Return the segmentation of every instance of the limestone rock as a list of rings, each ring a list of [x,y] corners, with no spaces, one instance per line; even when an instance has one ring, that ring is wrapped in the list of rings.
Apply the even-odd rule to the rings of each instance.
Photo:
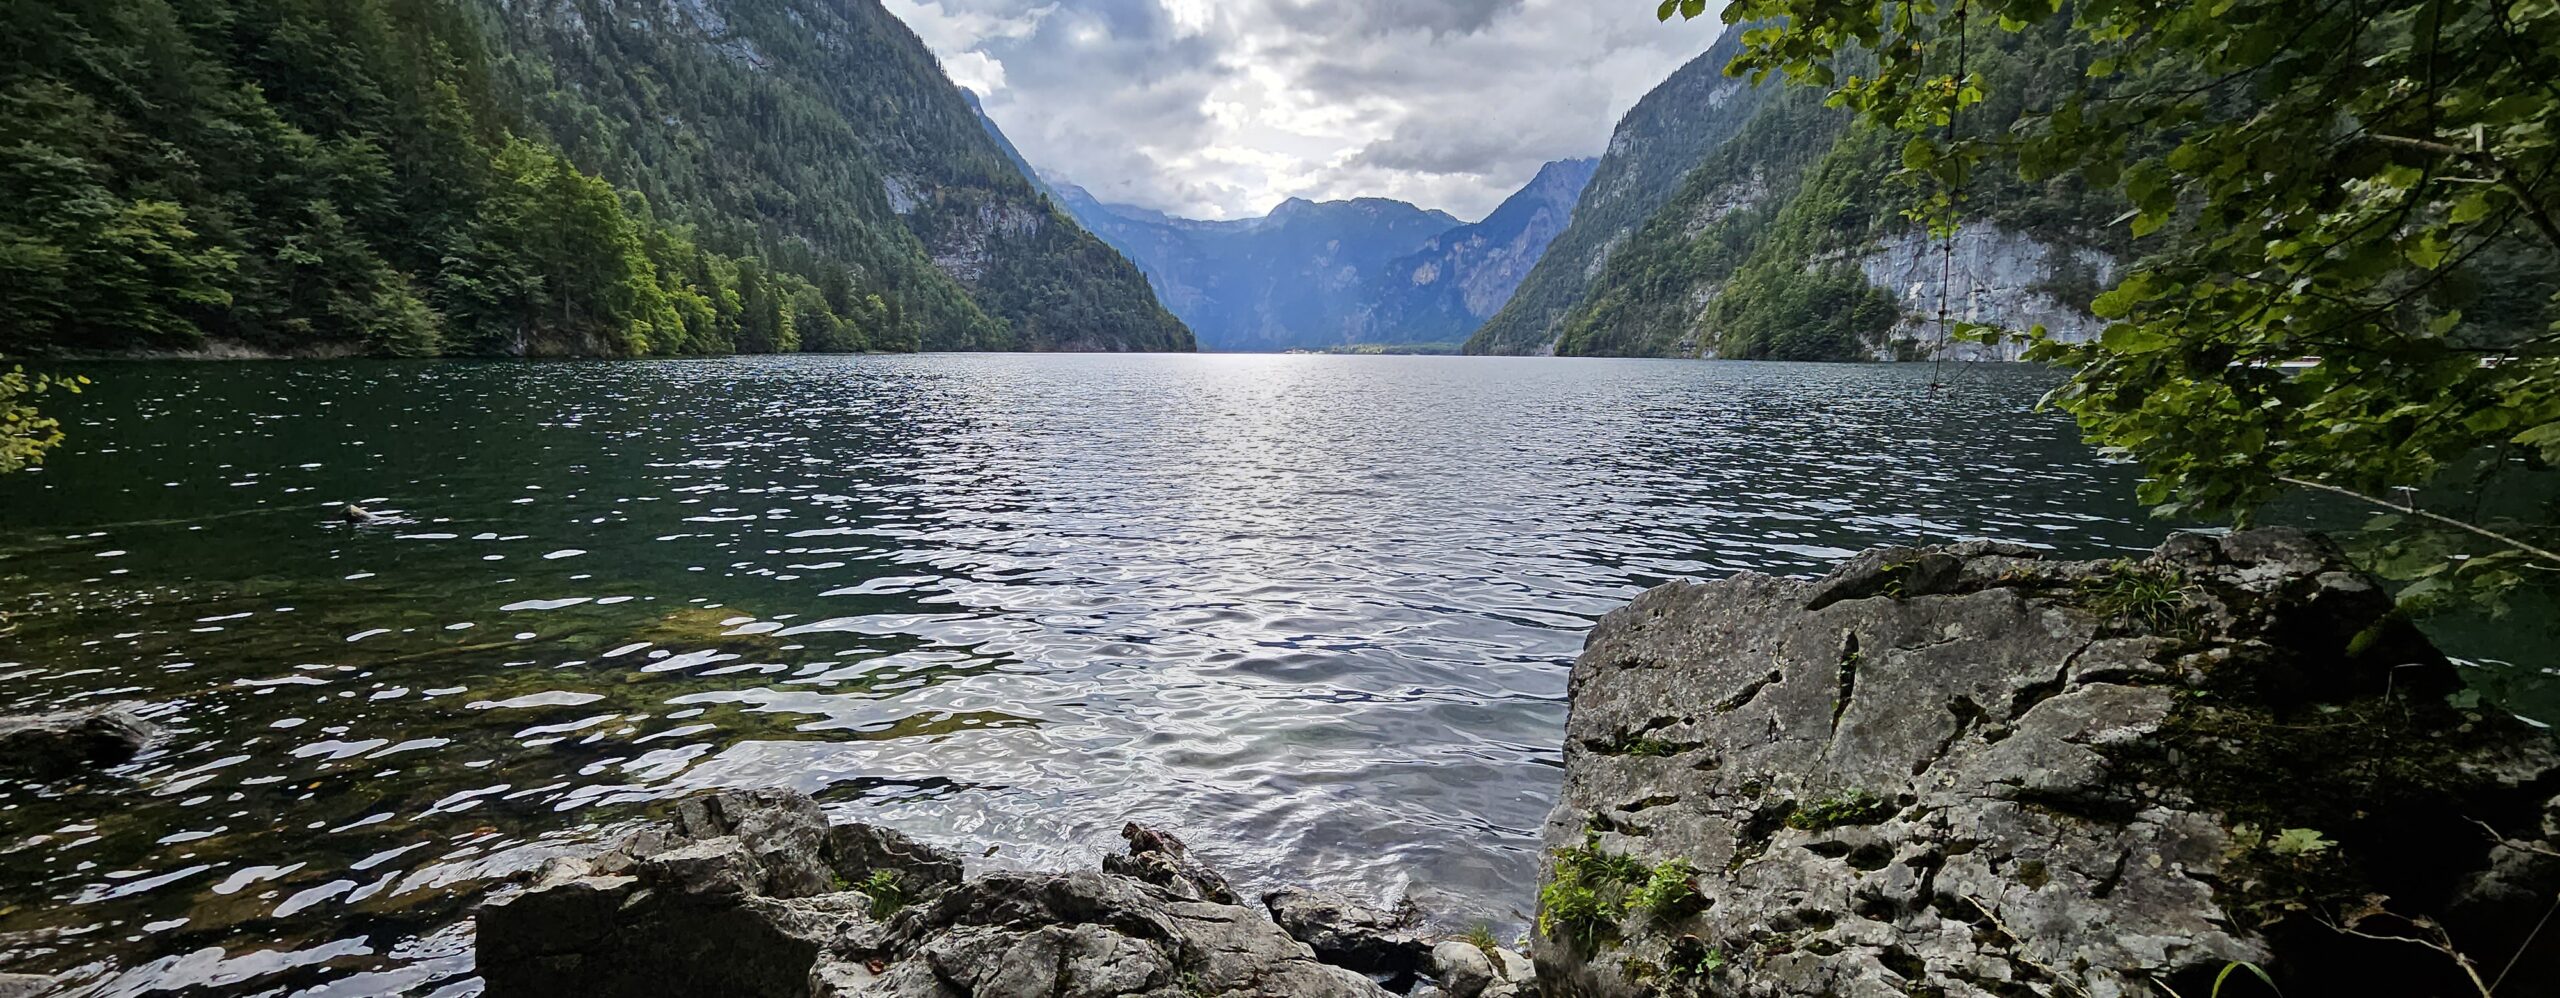
[[[1054,996],[1251,996],[1255,998],[1384,998],[1388,993],[1357,972],[1326,964],[1253,909],[1183,897],[1168,888],[1112,873],[1074,872],[1061,874],[996,873],[967,883],[897,921],[891,949],[908,955],[862,995],[884,998],[1050,998]]]
[[[964,861],[955,853],[923,844],[894,829],[862,824],[841,824],[830,828],[828,848],[831,861],[846,880],[858,883],[877,870],[891,871],[907,891],[918,891],[957,885],[964,877]]]
[[[38,975],[0,973],[0,998],[42,998],[55,992],[60,983],[54,978]]]
[[[1223,876],[1190,856],[1187,845],[1173,833],[1130,822],[1125,825],[1122,834],[1128,845],[1125,853],[1106,856],[1103,862],[1104,870],[1167,888],[1182,897],[1224,904],[1239,904],[1238,897]]]
[[[1131,835],[1132,852],[1107,864],[1167,878],[1167,885],[1109,872],[1001,873],[962,882],[959,858],[883,828],[826,827],[823,811],[803,795],[780,791],[723,792],[680,802],[668,824],[644,829],[596,860],[551,865],[525,891],[487,903],[480,912],[477,955],[489,998],[576,994],[593,998],[1098,998],[1128,994],[1159,998],[1386,998],[1388,993],[1357,972],[1324,963],[1261,911],[1201,896],[1226,892],[1224,879],[1190,858],[1177,839],[1155,832]],[[901,896],[875,898],[856,890],[826,890],[838,882],[862,885],[878,869],[894,873]]]
[[[1307,945],[1325,962],[1369,974],[1398,975],[1417,973],[1425,967],[1431,949],[1411,930],[1418,916],[1409,901],[1392,913],[1370,908],[1339,892],[1291,888],[1267,892],[1262,899],[1272,918],[1289,936]]]
[[[1532,948],[1547,994],[1618,996],[2154,995],[2157,980],[2198,995],[2230,960],[2254,961],[2289,976],[2288,993],[2456,993],[2466,989],[2453,962],[2418,945],[2360,941],[2318,926],[2322,920],[2404,935],[2431,917],[2482,958],[2503,961],[2524,941],[2517,901],[2549,902],[2560,876],[2532,850],[2551,840],[2542,805],[2560,785],[2560,751],[2520,721],[2448,704],[2460,677],[2324,539],[2274,529],[2216,537],[2181,535],[2139,562],[2047,562],[2028,549],[1985,543],[1869,552],[1813,584],[1747,574],[1711,584],[1670,584],[1644,594],[1597,625],[1571,677],[1565,789],[1546,826],[1545,911]],[[2552,939],[2520,965],[2560,975]]]
[[[124,706],[65,711],[38,715],[0,717],[0,768],[30,775],[39,780],[59,779],[89,769],[118,765],[131,760],[159,736],[159,728]]]
[[[1429,953],[1432,979],[1453,998],[1476,998],[1500,978],[1499,971],[1490,955],[1473,943],[1457,940],[1440,942]]]

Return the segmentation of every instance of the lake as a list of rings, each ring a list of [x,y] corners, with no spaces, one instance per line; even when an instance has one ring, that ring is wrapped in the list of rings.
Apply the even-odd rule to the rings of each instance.
[[[2132,470],[2100,462],[2064,418],[2033,407],[2055,375],[2021,367],[1948,368],[1950,390],[1930,392],[1931,368],[1438,357],[944,355],[610,363],[99,364],[95,389],[58,409],[77,436],[43,471],[0,479],[0,711],[136,700],[173,733],[142,760],[75,785],[0,785],[0,970],[72,973],[93,994],[472,994],[467,907],[496,883],[676,795],[720,785],[790,785],[816,794],[837,816],[885,823],[1009,866],[1090,865],[1129,818],[1172,827],[1242,883],[1310,882],[1385,897],[1408,889],[1447,924],[1518,927],[1535,884],[1537,831],[1557,788],[1566,672],[1590,622],[1649,585],[1747,570],[1803,576],[1873,544],[1990,536],[2089,558],[2148,549],[2163,531],[2131,504]],[[349,501],[394,517],[351,527],[334,516]]]

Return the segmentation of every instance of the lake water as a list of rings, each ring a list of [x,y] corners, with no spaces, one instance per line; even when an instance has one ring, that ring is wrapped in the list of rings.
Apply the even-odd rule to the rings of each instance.
[[[1030,866],[1091,864],[1131,817],[1177,829],[1239,881],[1321,883],[1385,897],[1408,888],[1449,924],[1518,925],[1535,881],[1535,835],[1558,783],[1565,674],[1589,622],[1651,584],[1749,570],[1809,576],[1857,549],[1889,542],[1991,536],[2094,557],[2150,547],[2161,531],[2129,503],[2130,471],[2098,462],[2062,418],[2032,409],[2053,375],[2024,368],[1972,367],[1934,396],[1927,367],[1281,356],[928,356],[561,364],[379,363],[102,366],[97,387],[65,407],[78,437],[43,470],[0,483],[0,711],[137,700],[173,734],[147,757],[78,785],[0,786],[0,970],[70,972],[92,994],[472,994],[467,908],[499,879],[699,787],[782,784],[813,792],[834,811]],[[398,516],[352,527],[331,515],[349,501]]]

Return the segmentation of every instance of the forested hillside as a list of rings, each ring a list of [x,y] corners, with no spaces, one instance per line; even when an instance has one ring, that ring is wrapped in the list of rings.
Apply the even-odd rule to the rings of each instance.
[[[606,19],[575,5],[461,6],[445,0],[9,0],[10,35],[0,41],[0,353],[228,349],[307,355],[548,354],[615,355],[998,346],[1187,348],[1187,334],[1149,299],[1133,268],[984,164],[1003,162],[914,39],[869,0],[828,6],[878,18],[807,36],[809,49],[742,41],[723,51],[760,69],[754,81],[724,73],[671,37],[654,49],[618,32],[650,21],[629,7]],[[795,98],[781,67],[820,51],[873,54],[880,101],[862,109]],[[890,177],[980,182],[936,184],[899,224]],[[881,134],[827,146],[858,121]],[[738,161],[786,164],[806,172],[755,172]],[[753,9],[786,22],[793,16],[777,5]],[[985,289],[975,302],[953,273]]]
[[[2008,354],[1944,340],[1935,316],[1942,305],[1956,321],[2049,326],[2071,336],[2094,335],[2098,324],[2086,309],[2131,247],[2105,224],[2123,209],[2120,199],[2090,194],[2076,176],[2028,186],[2006,169],[1983,170],[1958,193],[1965,226],[1952,245],[1932,237],[1904,214],[1930,191],[1910,179],[1898,142],[1825,103],[1818,89],[1764,86],[1749,103],[1717,96],[1638,110],[1661,119],[1648,128],[1710,138],[1671,191],[1632,229],[1612,233],[1587,194],[1582,215],[1514,303],[1468,346],[1476,352],[1554,352],[1567,355],[1698,356],[1811,360]],[[1991,99],[1969,109],[1961,126],[1994,135],[2084,77],[2093,53],[2055,27],[2017,36],[1985,24],[1970,64]],[[1607,251],[1576,273],[1562,250],[1568,241],[1601,243]],[[1682,75],[1721,67],[1733,52],[1729,36]],[[1530,288],[1575,290],[1561,305],[1530,297]],[[1663,159],[1612,153],[1659,175]]]
[[[2118,200],[2089,195],[2076,177],[2030,187],[2005,170],[1984,170],[1959,191],[1966,224],[1953,257],[1904,214],[1926,191],[1903,178],[1899,145],[1872,127],[1852,127],[1847,112],[1826,106],[1812,88],[1790,88],[1771,97],[1737,135],[1710,155],[1684,180],[1678,193],[1610,259],[1587,293],[1558,323],[1555,349],[1562,354],[1735,357],[1810,360],[1922,356],[1969,347],[1941,342],[1934,320],[1942,301],[1953,319],[2030,325],[2041,322],[2078,335],[2095,333],[2085,309],[2128,246],[2106,223],[2123,208]],[[2018,36],[1984,26],[1970,62],[1992,99],[1969,109],[1961,126],[1996,135],[2057,88],[2085,78],[2091,51],[2071,42],[2059,24]]]
[[[873,0],[477,0],[493,12],[502,38],[501,76],[526,97],[531,117],[576,160],[638,189],[665,212],[700,226],[723,244],[767,246],[783,267],[802,273],[852,269],[900,292],[928,349],[1190,349],[1189,333],[1154,301],[1136,267],[1051,208],[984,129],[966,94],[948,81],[916,35]]]
[[[1672,195],[1685,175],[1742,127],[1777,87],[1752,87],[1724,76],[1721,69],[1740,51],[1737,37],[1729,34],[1641,99],[1617,125],[1608,148],[1574,209],[1570,226],[1557,236],[1505,306],[1467,341],[1469,353],[1537,354],[1554,341],[1560,318],[1581,298],[1610,255]]]

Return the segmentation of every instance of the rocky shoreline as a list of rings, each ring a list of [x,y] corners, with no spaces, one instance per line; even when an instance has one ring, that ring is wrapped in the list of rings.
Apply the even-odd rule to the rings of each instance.
[[[2534,996],[2560,985],[2560,746],[2548,732],[2478,703],[2450,662],[2327,540],[2289,530],[2177,535],[2145,558],[2077,563],[1994,542],[1868,551],[1812,583],[1757,575],[1656,587],[1598,623],[1572,673],[1562,792],[1546,824],[1535,928],[1519,953],[1488,937],[1434,938],[1414,908],[1294,887],[1246,899],[1169,830],[1132,824],[1095,870],[974,870],[964,854],[868,824],[837,824],[810,798],[782,790],[731,790],[685,800],[595,857],[558,860],[480,907],[475,958],[489,998],[551,995],[932,998],[1379,998],[1576,998],[2249,995],[2330,994]],[[0,723],[0,765],[53,775],[132,757],[153,735],[132,713],[104,710]],[[43,994],[44,979],[0,977],[0,994]]]
[[[1756,576],[1655,588],[1600,622],[1572,675],[1564,791],[1550,819],[1529,959],[1490,942],[1423,938],[1416,915],[1322,892],[1281,889],[1250,905],[1169,832],[1132,825],[1098,871],[964,875],[961,858],[880,828],[830,824],[815,803],[783,792],[733,792],[696,800],[596,861],[564,865],[483,911],[478,951],[490,998],[558,994],[1015,998],[1122,995],[1355,996],[1904,996],[2248,994],[2259,968],[2301,993],[2502,994],[2487,977],[2560,981],[2560,935],[2537,933],[2535,918],[2560,892],[2560,752],[2549,734],[2465,699],[2456,669],[2325,539],[2274,530],[2175,537],[2144,560],[2053,562],[2024,547],[1985,543],[1867,552],[1815,583]]]

